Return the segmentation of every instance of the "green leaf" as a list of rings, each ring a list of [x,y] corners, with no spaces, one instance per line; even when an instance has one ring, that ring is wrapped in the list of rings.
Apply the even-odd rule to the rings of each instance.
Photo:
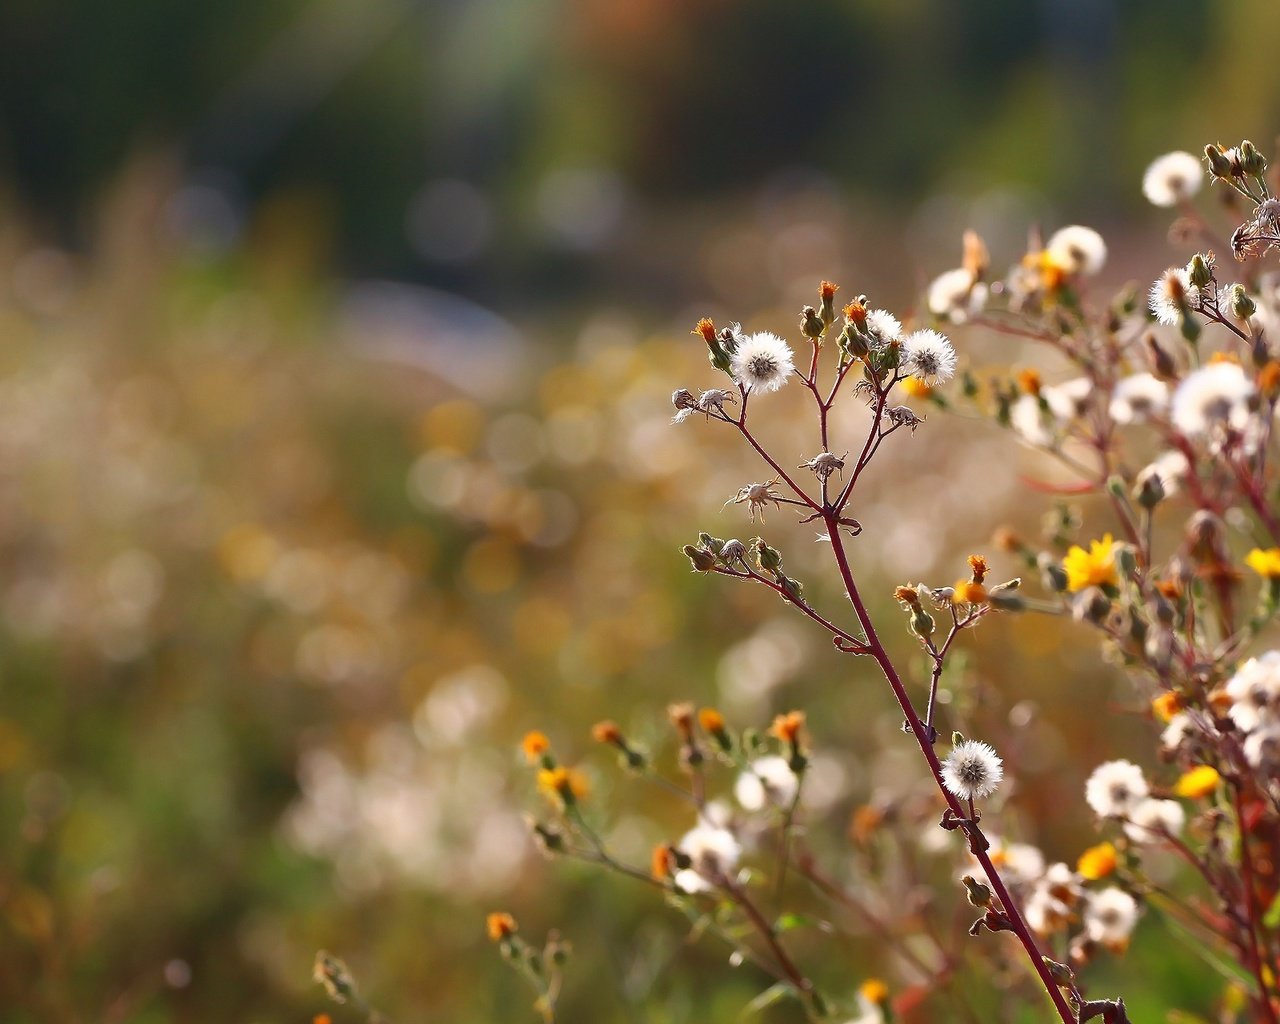
[[[800,928],[811,927],[821,927],[821,922],[817,919],[794,913],[789,912],[781,915],[773,925],[775,933],[780,934]]]
[[[749,1003],[744,1009],[742,1016],[760,1013],[784,999],[795,995],[795,991],[791,983],[780,981],[768,988]]]

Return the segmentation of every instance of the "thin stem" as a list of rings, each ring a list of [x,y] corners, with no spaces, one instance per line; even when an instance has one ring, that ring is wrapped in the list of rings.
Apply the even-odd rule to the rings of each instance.
[[[1259,1005],[1268,1024],[1277,1024],[1278,1018],[1269,993],[1264,971],[1264,962],[1258,941],[1259,918],[1254,880],[1254,874],[1244,818],[1241,787],[1237,781],[1230,783],[1236,815],[1240,847],[1240,862],[1243,890],[1243,924],[1246,928],[1251,964],[1259,989]]]
[[[942,769],[924,724],[915,710],[899,675],[875,630],[869,613],[859,593],[840,537],[834,523],[834,514],[828,512],[829,522],[832,528],[832,547],[849,598],[865,634],[870,655],[876,659],[896,698],[939,791],[956,817],[965,818],[965,809],[942,781]],[[979,862],[1009,921],[1011,928],[1022,945],[1036,973],[1059,1014],[1064,1024],[1076,1024],[1076,1017],[1044,964],[1041,952],[982,842],[975,841],[981,834],[976,825],[971,825],[971,851]]]

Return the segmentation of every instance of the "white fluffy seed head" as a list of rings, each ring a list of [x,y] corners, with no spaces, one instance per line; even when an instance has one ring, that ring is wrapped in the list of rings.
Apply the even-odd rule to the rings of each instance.
[[[1003,764],[993,747],[981,741],[965,740],[952,748],[942,765],[943,781],[949,791],[958,798],[965,800],[989,796],[997,789],[1003,778]]]
[[[1112,394],[1109,413],[1117,423],[1125,424],[1141,422],[1164,411],[1169,404],[1169,390],[1166,384],[1149,373],[1140,373],[1124,378],[1118,382]]]
[[[1161,842],[1166,836],[1177,837],[1185,826],[1185,812],[1180,804],[1173,800],[1146,798],[1136,803],[1128,814],[1124,830],[1132,841],[1139,844],[1153,844]]]
[[[955,351],[950,341],[937,331],[926,329],[913,332],[903,339],[901,365],[913,376],[927,383],[944,383],[954,375],[957,360]]]
[[[1240,365],[1230,362],[1217,362],[1200,368],[1187,375],[1175,390],[1171,407],[1171,417],[1175,426],[1185,434],[1192,436],[1205,434],[1216,426],[1225,426],[1241,431],[1248,423],[1250,414],[1249,403],[1254,394],[1254,386]]]
[[[1141,767],[1126,760],[1113,760],[1099,765],[1086,782],[1085,793],[1086,801],[1099,817],[1124,817],[1138,803],[1149,795],[1149,788]]]
[[[1069,273],[1090,276],[1097,274],[1105,264],[1107,256],[1107,247],[1101,235],[1093,229],[1079,225],[1071,225],[1060,229],[1051,236],[1046,245],[1046,252],[1051,262]]]
[[[1185,267],[1171,267],[1155,280],[1149,291],[1149,307],[1158,322],[1167,326],[1177,326],[1181,324],[1183,316],[1183,310],[1194,306],[1198,299],[1199,289],[1191,283],[1189,274]]]
[[[1138,905],[1133,897],[1117,887],[1109,887],[1090,895],[1083,917],[1085,932],[1090,939],[1112,949],[1123,948],[1127,943],[1138,918]]]
[[[793,354],[785,341],[771,332],[758,332],[741,338],[731,358],[731,374],[737,382],[753,391],[773,392],[782,387],[794,369]]]
[[[771,755],[752,760],[735,782],[734,793],[739,804],[747,811],[759,811],[768,806],[786,808],[794,800],[798,787],[798,780],[784,757]]]
[[[1154,159],[1143,175],[1142,190],[1146,198],[1154,205],[1160,207],[1171,207],[1190,198],[1197,193],[1203,183],[1203,172],[1200,159],[1188,152],[1174,151]]]

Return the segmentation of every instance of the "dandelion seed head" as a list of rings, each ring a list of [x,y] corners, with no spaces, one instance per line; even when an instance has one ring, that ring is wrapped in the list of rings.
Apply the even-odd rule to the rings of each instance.
[[[732,356],[730,366],[732,376],[740,384],[754,391],[774,392],[783,386],[794,369],[793,353],[784,340],[770,332],[759,332],[741,338]]]
[[[754,759],[738,777],[734,786],[734,795],[738,802],[745,810],[755,812],[769,806],[782,808],[789,807],[798,789],[797,778],[784,757],[774,755]]]
[[[981,741],[965,740],[953,747],[942,765],[943,781],[949,791],[959,798],[965,800],[989,796],[996,791],[1003,778],[1003,764],[993,747]]]
[[[954,375],[956,364],[956,353],[950,341],[937,331],[926,329],[913,332],[903,339],[902,365],[916,378],[927,383],[943,383]]]
[[[1112,950],[1124,949],[1138,919],[1138,905],[1133,896],[1116,887],[1110,887],[1091,894],[1084,912],[1083,919],[1086,936]]]
[[[1190,436],[1204,435],[1216,426],[1225,426],[1240,431],[1247,426],[1250,416],[1249,404],[1254,395],[1254,386],[1240,365],[1232,362],[1216,362],[1195,370],[1186,376],[1174,392],[1171,407],[1171,418],[1178,429]]]
[[[1128,813],[1124,829],[1127,836],[1135,843],[1144,844],[1158,843],[1168,836],[1177,837],[1185,826],[1185,813],[1181,805],[1175,800],[1145,798],[1137,802]]]
[[[1203,172],[1200,159],[1192,154],[1184,151],[1174,151],[1158,157],[1147,167],[1142,179],[1142,191],[1149,202],[1158,207],[1171,207],[1190,198],[1198,192],[1203,182]]]
[[[1109,409],[1111,416],[1117,423],[1126,424],[1142,422],[1163,412],[1169,405],[1169,390],[1166,384],[1149,373],[1140,373],[1124,378],[1118,382],[1113,392]]]
[[[1093,229],[1079,225],[1071,225],[1060,229],[1051,236],[1046,245],[1045,251],[1050,263],[1068,273],[1089,276],[1097,274],[1105,264],[1107,256],[1107,247],[1101,235]]]
[[[1139,802],[1149,796],[1149,787],[1141,768],[1128,760],[1114,760],[1098,765],[1085,784],[1085,800],[1099,817],[1124,817]]]
[[[989,292],[986,284],[977,281],[973,272],[966,268],[962,267],[946,271],[931,282],[927,295],[927,304],[930,312],[937,316],[946,318],[955,323],[962,323],[981,312],[985,306]]]
[[[1265,727],[1280,725],[1280,651],[1273,650],[1245,662],[1226,684],[1225,690],[1232,703],[1228,713],[1237,728],[1246,733]]]
[[[1185,267],[1170,267],[1152,285],[1148,293],[1149,307],[1158,322],[1167,326],[1180,326],[1183,316],[1183,310],[1197,304],[1201,290],[1191,283],[1189,273]]]
[[[901,338],[902,330],[900,321],[885,309],[874,309],[866,312],[866,327],[867,333],[880,342],[885,343]]]
[[[678,872],[675,877],[675,884],[685,892],[698,892],[709,891],[722,878],[734,870],[741,856],[741,846],[732,832],[713,821],[705,820],[684,835],[677,845],[678,850],[690,858],[691,866]]]

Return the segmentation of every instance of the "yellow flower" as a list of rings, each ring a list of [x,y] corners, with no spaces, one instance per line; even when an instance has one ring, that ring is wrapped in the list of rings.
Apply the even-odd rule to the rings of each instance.
[[[1254,548],[1245,558],[1246,565],[1260,576],[1269,580],[1280,579],[1280,548],[1272,548],[1265,550]]]
[[[1114,586],[1119,582],[1115,562],[1115,542],[1109,533],[1100,541],[1092,541],[1088,552],[1076,544],[1071,546],[1062,564],[1068,576],[1068,589],[1072,592],[1077,592],[1091,586]]]
[[[559,766],[549,769],[545,768],[540,770],[537,777],[538,787],[552,800],[566,806],[570,806],[587,795],[589,788],[585,777],[579,770]]]
[[[1112,873],[1118,865],[1118,858],[1116,849],[1110,842],[1104,842],[1087,849],[1082,853],[1078,861],[1077,870],[1081,876],[1087,880],[1093,881],[1101,879]]]
[[[887,985],[881,980],[877,978],[869,978],[860,985],[859,994],[869,1003],[879,1006],[887,1001],[889,993]]]
[[[1151,705],[1154,715],[1162,722],[1169,722],[1175,713],[1181,710],[1183,705],[1182,698],[1176,692],[1166,691],[1154,698]]]
[[[908,377],[901,382],[902,389],[907,396],[911,398],[928,398],[932,393],[933,389],[927,384],[914,377]]]
[[[1203,765],[1191,769],[1182,775],[1174,786],[1174,790],[1177,795],[1185,798],[1196,799],[1208,796],[1216,790],[1220,780],[1219,772],[1213,766]]]
[[[499,942],[509,937],[517,931],[517,925],[515,919],[507,912],[494,912],[488,914],[486,918],[486,932],[490,941]]]
[[[534,730],[527,733],[522,739],[521,746],[527,760],[532,764],[537,763],[550,748],[550,742],[546,735],[540,731]]]

